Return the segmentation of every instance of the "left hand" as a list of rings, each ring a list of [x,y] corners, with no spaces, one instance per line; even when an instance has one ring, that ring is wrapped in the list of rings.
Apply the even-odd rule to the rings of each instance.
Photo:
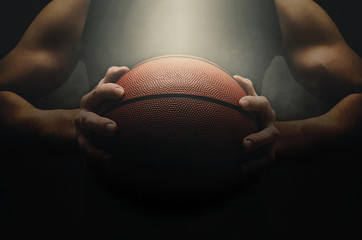
[[[278,129],[274,126],[276,118],[275,113],[266,97],[262,96],[258,96],[254,89],[252,82],[248,79],[237,75],[233,77],[240,83],[247,95],[239,100],[239,106],[243,111],[255,113],[259,118],[263,128],[261,131],[249,135],[244,138],[242,143],[246,152],[252,152],[263,148],[263,152],[262,156],[256,158],[243,163],[241,167],[243,181],[249,186],[246,187],[253,187],[264,179],[274,162],[275,156],[275,148],[279,133]]]
[[[104,136],[114,136],[117,131],[117,125],[113,120],[100,116],[98,112],[101,105],[106,101],[118,101],[124,97],[124,89],[115,82],[123,75],[130,70],[126,67],[110,67],[105,76],[93,90],[82,98],[80,105],[80,110],[78,114],[74,119],[77,132],[77,138],[79,147],[88,158],[103,161],[101,162],[108,161],[112,158],[111,154],[102,149],[93,142],[91,135]]]

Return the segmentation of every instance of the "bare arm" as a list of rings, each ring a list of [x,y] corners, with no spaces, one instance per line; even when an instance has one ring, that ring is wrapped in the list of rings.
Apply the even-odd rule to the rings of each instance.
[[[16,94],[8,91],[0,91],[0,109],[1,114],[0,123],[0,130],[1,134],[0,139],[1,146],[18,146],[23,144],[28,147],[34,146],[39,144],[43,147],[38,150],[49,150],[50,146],[54,151],[54,147],[63,150],[65,149],[74,150],[76,149],[76,145],[74,119],[79,110],[78,109],[70,110],[41,110],[36,108],[31,104]],[[33,148],[37,150],[39,148]]]
[[[31,102],[55,89],[68,78],[77,60],[77,51],[79,47],[90,0],[54,0],[42,10],[29,27],[16,47],[0,61],[0,96],[1,104],[0,113],[1,117],[0,126],[1,131],[20,138],[29,137],[33,139],[45,139],[57,142],[64,141],[67,145],[76,143],[74,121],[74,117],[80,110],[59,110],[45,111],[34,108]]]
[[[50,92],[58,87],[61,83],[65,81],[72,70],[77,60],[77,51],[79,47],[90,0],[54,0],[45,7],[34,20],[29,27],[16,47],[6,56],[0,62],[0,90],[12,91],[27,99],[32,100]]]
[[[329,112],[318,117],[297,121],[277,122],[276,126],[280,131],[280,139],[276,150],[280,154],[290,154],[315,148],[328,142],[341,143],[349,137],[360,133],[360,126],[362,119],[360,112],[362,108],[362,60],[346,43],[334,23],[324,11],[312,0],[276,0],[283,38],[285,57],[297,81],[312,93],[330,103],[335,105]]]

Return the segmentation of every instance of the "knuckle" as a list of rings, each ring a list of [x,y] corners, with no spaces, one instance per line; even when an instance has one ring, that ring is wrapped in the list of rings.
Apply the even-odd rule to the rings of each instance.
[[[268,142],[273,143],[278,139],[279,135],[279,131],[276,127],[272,126],[274,127],[269,127],[267,133]]]
[[[96,85],[98,86],[95,86],[91,93],[94,94],[98,94],[101,88],[101,85]]]
[[[77,129],[78,127],[79,129],[80,123],[80,118],[79,113],[74,119],[74,123]]]
[[[246,78],[244,78],[246,84],[250,86],[251,87],[253,87],[253,83],[250,79]]]
[[[106,128],[106,124],[107,124],[102,117],[98,116],[96,116],[96,118],[94,120],[94,126],[95,130],[98,129],[104,129]]]
[[[271,129],[271,133],[274,139],[276,139],[279,135],[280,134],[278,129],[276,127],[272,127]]]
[[[259,96],[260,102],[265,106],[269,106],[269,102],[267,98],[264,96]]]
[[[90,97],[92,98],[99,97],[97,96],[101,95],[103,88],[103,86],[101,85],[99,85],[95,87],[92,91]]]
[[[271,106],[268,100],[265,96],[259,96],[259,102],[261,106],[261,109],[264,111],[272,112],[268,110],[272,110],[271,107]]]
[[[112,66],[108,68],[106,74],[110,74],[110,73],[114,72],[115,66]]]
[[[81,98],[80,105],[81,108],[85,106],[88,98],[89,97],[89,93],[85,95]]]
[[[274,109],[271,109],[271,116],[273,123],[276,119],[276,113]]]
[[[108,69],[106,73],[106,76],[109,76],[114,74],[119,68],[120,67],[113,66],[109,68]]]
[[[81,128],[87,126],[88,122],[88,118],[87,118],[85,113],[83,112],[77,116],[80,116],[77,118],[78,126]]]

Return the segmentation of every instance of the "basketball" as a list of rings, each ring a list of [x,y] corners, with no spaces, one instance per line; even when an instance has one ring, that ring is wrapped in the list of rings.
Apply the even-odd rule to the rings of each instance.
[[[246,93],[234,78],[222,68],[207,60],[197,57],[181,55],[172,55],[153,58],[140,63],[132,68],[116,82],[125,89],[125,95],[121,101],[103,106],[100,114],[115,121],[118,127],[118,134],[110,140],[102,140],[101,144],[116,157],[105,171],[116,181],[137,189],[141,192],[158,193],[165,195],[184,195],[190,192],[200,194],[217,192],[237,184],[240,164],[250,158],[242,149],[242,139],[246,136],[258,131],[259,127],[255,117],[241,110],[238,106],[239,101]]]

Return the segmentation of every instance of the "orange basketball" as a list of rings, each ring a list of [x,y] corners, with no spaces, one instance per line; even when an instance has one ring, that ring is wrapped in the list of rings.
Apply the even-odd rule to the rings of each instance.
[[[119,102],[104,107],[100,114],[115,121],[118,127],[118,134],[110,142],[106,142],[106,148],[114,154],[115,158],[110,167],[105,171],[118,181],[134,186],[142,192],[160,192],[167,195],[182,195],[186,192],[208,193],[236,184],[238,180],[238,166],[248,158],[242,147],[242,139],[249,134],[256,132],[259,128],[256,120],[238,107],[238,101],[246,94],[236,80],[222,68],[207,60],[197,57],[181,55],[157,57],[147,60],[135,66],[116,82],[125,89],[124,98]]]

